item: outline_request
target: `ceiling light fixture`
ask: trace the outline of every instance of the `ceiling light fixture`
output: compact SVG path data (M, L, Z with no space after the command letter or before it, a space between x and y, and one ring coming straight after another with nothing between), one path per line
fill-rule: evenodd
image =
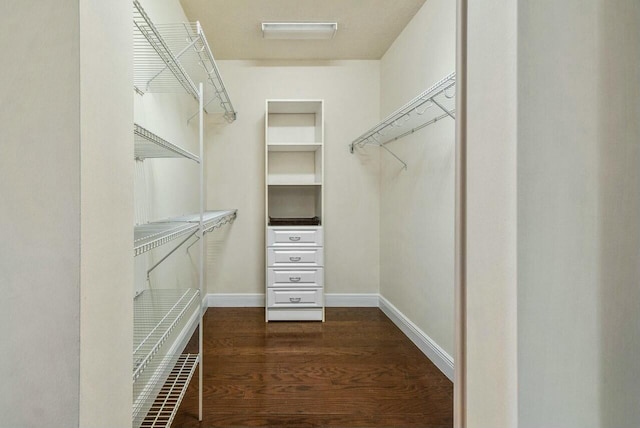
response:
M331 22L272 22L268 23L264 22L262 24L263 39L282 39L309 40L332 39L337 31L337 22Z

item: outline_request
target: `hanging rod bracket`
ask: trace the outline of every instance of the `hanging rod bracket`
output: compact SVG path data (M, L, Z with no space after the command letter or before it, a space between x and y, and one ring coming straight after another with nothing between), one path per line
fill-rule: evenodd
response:
M390 154L403 165L403 169L406 170L407 170L407 164L401 159L393 152L383 144L379 144L379 146L385 150Z

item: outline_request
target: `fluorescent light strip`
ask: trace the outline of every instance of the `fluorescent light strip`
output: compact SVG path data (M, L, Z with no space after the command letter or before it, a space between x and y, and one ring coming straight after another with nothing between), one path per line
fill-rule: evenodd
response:
M268 39L310 40L332 39L337 31L337 23L313 22L277 22L269 23L263 22L262 25L263 38Z

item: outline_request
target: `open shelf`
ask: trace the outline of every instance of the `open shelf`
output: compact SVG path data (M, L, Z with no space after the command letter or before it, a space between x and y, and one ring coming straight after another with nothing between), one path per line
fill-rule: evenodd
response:
M268 160L267 167L267 181L269 185L321 185L322 181L322 155L320 151L267 151Z
M183 216L171 218L164 221L153 222L141 225L135 226L134 231L134 255L137 256L182 236L195 233L199 229L200 214L191 214ZM237 216L237 210L233 209L229 210L205 211L203 217L204 232L206 233L231 221Z
M268 216L275 218L309 218L318 217L322 221L322 185L286 185L269 185L267 190L268 202Z
M134 124L134 153L135 159L142 160L149 158L185 158L200 162L199 157L165 140L137 124Z
M323 105L321 101L317 100L267 100L266 140L268 146L290 145L294 147L298 146L313 145L317 145L321 146L324 138L323 132ZM268 150L273 150L269 146ZM280 150L287 150L283 148Z
M321 186L322 184L316 181L312 181L301 179L291 179L283 178L285 179L277 178L269 178L268 186Z
M149 409L144 419L140 425L141 428L149 428L170 427L176 414L191 379L199 362L199 356L196 354L182 354L178 358L167 377L154 402Z
M198 321L201 301L199 289L168 289L166 290L146 290L134 299L133 367L133 427L140 427L174 367L181 357L180 353L184 343L189 337L191 321Z
M205 82L203 98L206 113L220 111L228 122L233 122L236 118L236 114L203 31L199 22L155 25L137 0L133 0L134 42L134 86L137 92L142 94L146 92L186 92L195 98L200 99L196 82Z
M270 143L267 145L268 151L273 152L283 151L288 152L299 152L297 151L306 152L308 151L313 152L317 151L322 148L322 143Z
M388 151L406 167L405 163L388 149L385 144L399 139L440 120L447 117L455 119L455 73L451 73L388 116L378 124L371 128L350 143L350 152L354 153L354 148L372 144L379 146Z

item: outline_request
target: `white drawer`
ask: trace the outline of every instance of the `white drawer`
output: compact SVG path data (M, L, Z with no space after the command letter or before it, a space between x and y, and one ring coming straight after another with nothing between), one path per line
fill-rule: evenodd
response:
M292 267L296 266L313 267L319 267L323 266L323 248L268 248L267 257L268 266L279 267Z
M269 307L323 307L323 296L322 289L284 289L274 288L272 289L268 289L267 303Z
M323 232L321 227L295 228L269 227L268 229L267 246L323 246Z
M323 287L323 268L309 269L294 269L268 268L268 287L290 287L293 285L304 287Z

